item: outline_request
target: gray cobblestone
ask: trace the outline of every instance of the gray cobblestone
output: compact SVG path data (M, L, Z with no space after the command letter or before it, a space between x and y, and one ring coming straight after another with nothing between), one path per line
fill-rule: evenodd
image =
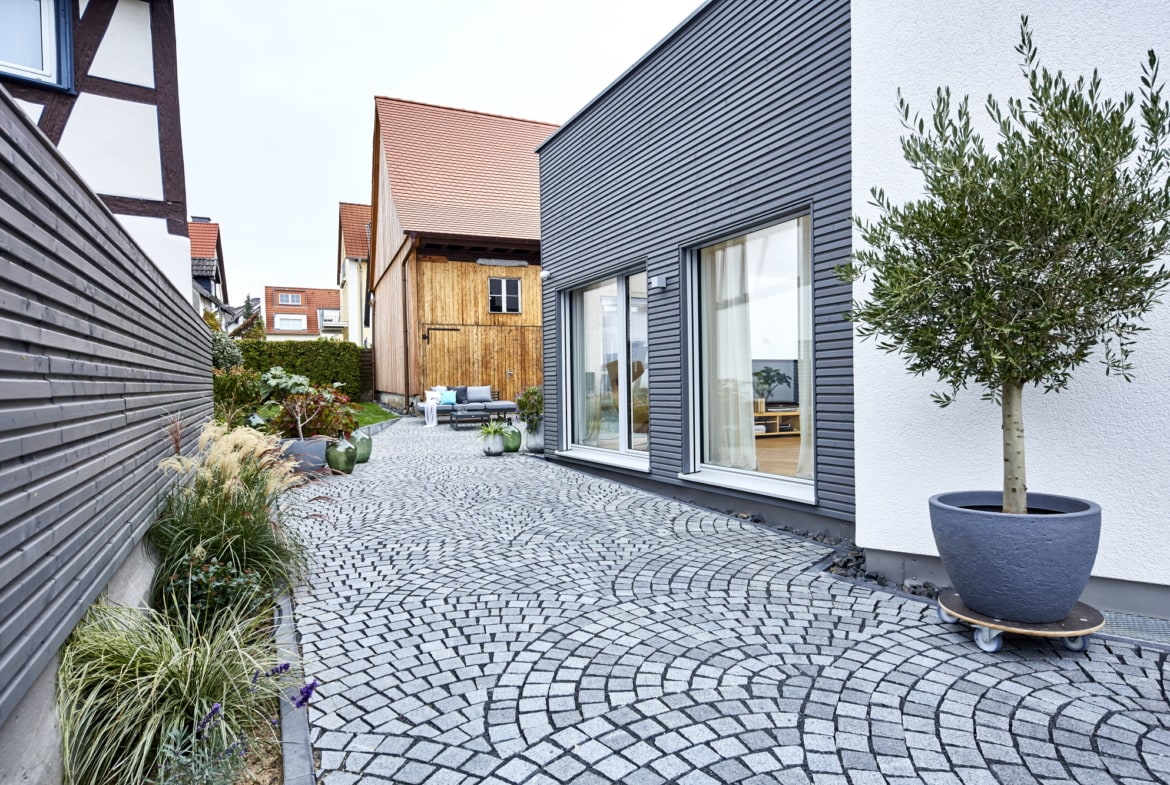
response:
M312 574L297 594L297 619L307 674L322 682L309 717L323 785L355 785L359 781L437 785L740 783L747 785L1006 785L1169 781L1164 762L1170 752L1165 653L1116 641L1094 642L1089 657L1065 653L1047 641L1007 637L1003 651L985 655L955 626L940 624L925 604L842 581L810 569L828 551L818 545L525 456L483 457L471 435L405 420L380 433L372 461L350 476L328 479L293 492L301 533L312 546Z

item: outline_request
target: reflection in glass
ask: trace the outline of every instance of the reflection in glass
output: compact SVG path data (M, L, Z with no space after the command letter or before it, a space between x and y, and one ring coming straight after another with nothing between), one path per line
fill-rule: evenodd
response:
M626 391L628 440L630 449L642 452L649 451L649 405L647 284L647 275L643 272L627 277L628 308L627 345L628 369Z

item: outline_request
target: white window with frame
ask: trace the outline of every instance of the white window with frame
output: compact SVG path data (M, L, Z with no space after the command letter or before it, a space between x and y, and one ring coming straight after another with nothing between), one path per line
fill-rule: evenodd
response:
M695 258L693 311L695 319L694 400L697 470L684 478L806 502L815 502L814 457L812 277L810 217L802 216L700 248Z
M521 278L506 278L490 277L489 282L489 313L502 313L517 314L521 312Z
M612 464L647 470L650 432L649 411L650 400L648 342L647 279L645 272L608 278L574 291L569 296L568 342L569 358L569 449L578 455Z
M307 316L302 314L276 314L274 317L274 325L276 330L299 331L307 330Z
M72 75L68 73L70 38L69 6L62 0L0 0L0 73L66 88L71 88Z
M296 305L298 306L302 304L302 295L298 293L278 293L278 303L281 305Z

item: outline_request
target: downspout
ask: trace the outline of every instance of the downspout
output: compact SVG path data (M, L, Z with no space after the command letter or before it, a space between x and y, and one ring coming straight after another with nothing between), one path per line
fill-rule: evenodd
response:
M367 256L365 260L367 264L366 276L358 276L363 279L361 283L361 297L359 301L362 305L361 338L361 344L363 348L370 348L369 343L366 337L366 331L370 326L370 318L371 304L369 296L369 291L367 287L370 273L370 260L368 250L370 246L371 234L371 223L367 222L365 226L365 231L367 239Z

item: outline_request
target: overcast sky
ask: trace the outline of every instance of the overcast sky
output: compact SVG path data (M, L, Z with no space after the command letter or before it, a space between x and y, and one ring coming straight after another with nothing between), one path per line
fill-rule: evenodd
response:
M220 222L230 303L241 304L245 295L261 296L264 285L335 287L338 202L370 203L374 95L381 95L562 124L700 6L701 0L339 0L326 3L297 0L176 0L178 59L188 210Z

